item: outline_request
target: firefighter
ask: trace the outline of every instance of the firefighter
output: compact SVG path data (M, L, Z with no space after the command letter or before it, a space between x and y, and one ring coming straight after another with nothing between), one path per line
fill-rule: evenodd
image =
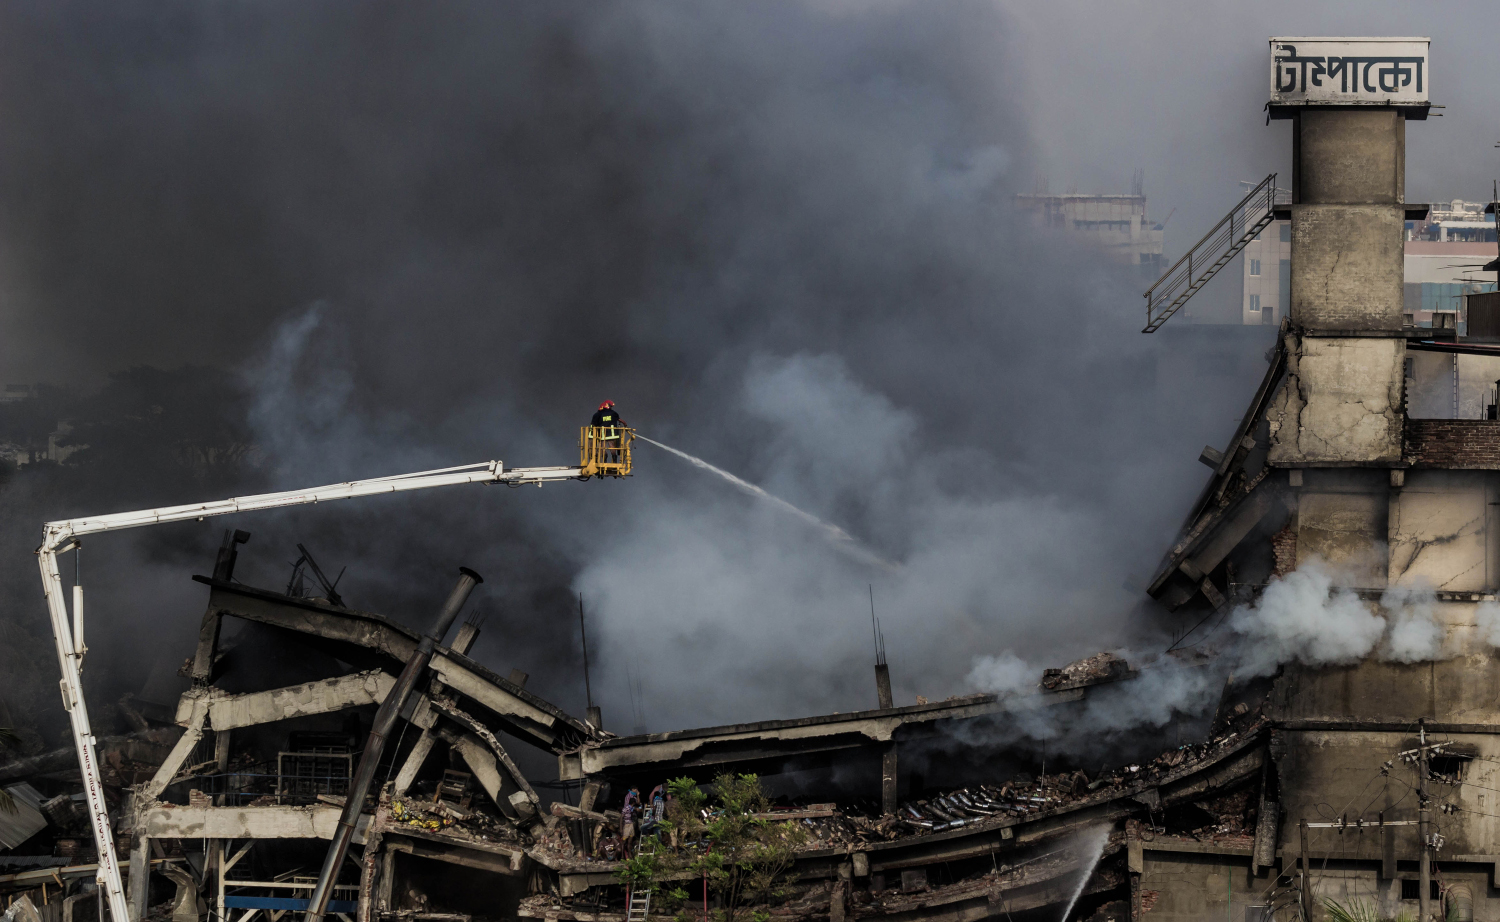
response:
M613 400L605 400L599 407L593 416L590 424L592 428L605 430L598 434L605 450L603 459L616 464L619 460L619 450L621 446L621 439L618 429L625 428L627 423L617 414Z

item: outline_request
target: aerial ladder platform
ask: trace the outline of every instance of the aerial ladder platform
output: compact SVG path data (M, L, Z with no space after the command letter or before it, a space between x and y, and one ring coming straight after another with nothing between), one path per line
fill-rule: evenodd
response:
M461 484L524 486L596 478L631 476L634 430L626 427L583 427L579 440L579 463L575 466L508 468L499 460L295 490L50 522L44 525L43 541L36 552L62 676L60 687L64 707L69 715L98 856L96 877L114 922L138 922L127 901L82 684L81 670L87 649L84 640L82 584L73 586L70 612L58 565L58 555L79 549L84 535L226 515Z

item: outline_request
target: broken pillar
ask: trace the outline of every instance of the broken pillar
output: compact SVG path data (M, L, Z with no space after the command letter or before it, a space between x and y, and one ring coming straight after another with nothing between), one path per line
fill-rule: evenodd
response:
M894 740L884 744L881 755L881 808L883 814L895 814L898 804L897 786L898 756L897 745Z

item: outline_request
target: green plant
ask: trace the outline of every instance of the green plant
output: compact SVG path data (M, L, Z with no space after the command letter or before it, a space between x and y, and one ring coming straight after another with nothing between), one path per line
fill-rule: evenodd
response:
M1342 903L1330 898L1324 898L1323 903L1329 922L1416 922L1415 918L1409 911L1403 911L1394 917L1388 918L1380 917L1374 903L1352 900L1347 903Z
M1366 902L1352 900L1346 904L1330 898L1324 898L1323 904L1329 918L1330 922L1380 922L1374 905Z
M655 887L656 881L662 870L662 860L659 854L641 854L638 849L636 854L622 862L615 875L623 885L638 890L645 888L650 889Z
M770 806L757 775L721 773L714 781L713 807L708 796L690 777L668 781L671 798L660 828L668 847L643 860L638 856L624 863L616 876L632 888L651 887L656 895L655 906L681 920L690 916L682 911L688 902L689 892L682 886L663 887L662 882L669 878L702 880L721 907L714 912L715 922L735 922L748 913L752 922L767 922L769 914L759 908L783 898L795 877L792 871L797 849L806 843L806 834L798 824L763 819Z

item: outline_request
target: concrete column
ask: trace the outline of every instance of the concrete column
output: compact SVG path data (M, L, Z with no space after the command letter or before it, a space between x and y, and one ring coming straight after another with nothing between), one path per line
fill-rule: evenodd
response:
M382 855L381 869L376 883L373 913L377 916L393 910L394 874L394 867L396 850L388 846L384 851Z
M879 663L874 666L876 679L878 706L882 709L894 707L892 689L888 665L884 663Z
M403 796L411 786L435 744L436 738L430 729L424 729L398 774L393 789L394 796Z
M886 744L882 752L881 765L881 801L883 814L894 814L898 806L897 783L898 757L896 742L892 741Z
M149 890L149 858L150 854L149 839L138 832L131 850L128 889L129 905L132 918L130 922L138 922L145 918L148 906Z
M1295 465L1340 464L1382 465L1400 462L1405 341L1402 337L1404 262L1404 115L1393 108L1307 108L1293 116L1294 162L1291 256L1291 336L1288 380L1270 413L1272 463Z

